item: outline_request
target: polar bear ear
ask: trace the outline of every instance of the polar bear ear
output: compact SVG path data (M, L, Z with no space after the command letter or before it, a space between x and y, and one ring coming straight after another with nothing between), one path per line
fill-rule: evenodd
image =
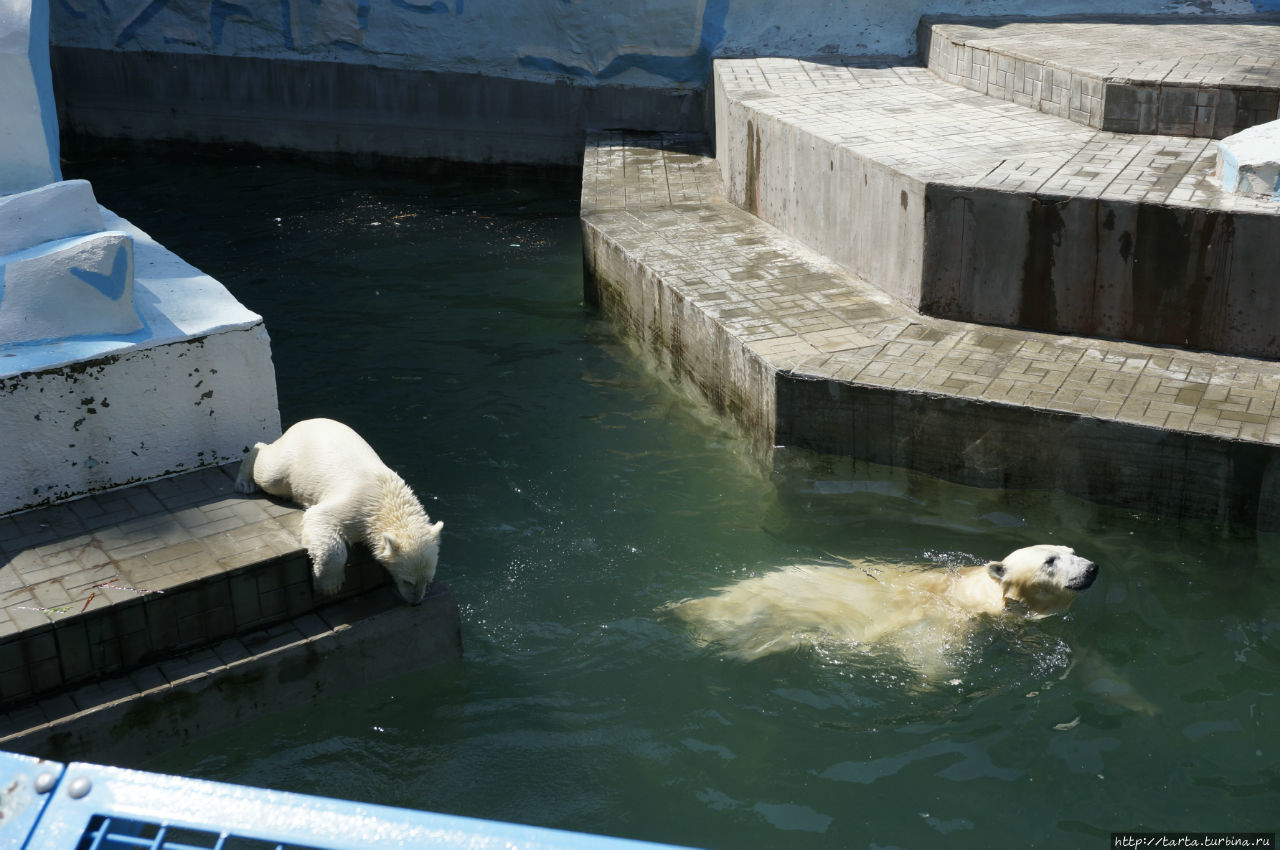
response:
M387 558L394 556L398 545L390 533L383 533L381 539L383 551L382 557Z
M995 561L987 563L987 570L992 579L999 581L1003 578L1006 572L1006 568L1003 562Z
M438 521L430 526L429 530L432 535L438 537L443 527L443 521Z

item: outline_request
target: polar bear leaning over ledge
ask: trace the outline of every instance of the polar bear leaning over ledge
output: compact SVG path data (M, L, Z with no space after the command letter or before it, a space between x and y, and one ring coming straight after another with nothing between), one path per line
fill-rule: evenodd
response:
M745 661L810 644L834 642L865 649L875 645L890 645L928 677L947 668L946 651L962 642L979 617L1017 609L1037 618L1066 610L1080 593L1094 582L1099 568L1066 546L1036 545L1016 550L1000 561L955 570L935 569L910 572L857 566L794 565L736 583L712 596L679 602L662 608L691 625L697 642L719 649L725 654Z
M269 494L297 502L305 507L300 537L311 559L316 592L327 595L337 592L343 584L348 541L363 540L395 580L397 590L409 604L421 603L436 572L442 522L431 523L424 509L403 479L384 464L372 448L350 427L329 419L312 419L296 423L272 444L256 443L243 460L234 486L239 492L250 493L259 487Z

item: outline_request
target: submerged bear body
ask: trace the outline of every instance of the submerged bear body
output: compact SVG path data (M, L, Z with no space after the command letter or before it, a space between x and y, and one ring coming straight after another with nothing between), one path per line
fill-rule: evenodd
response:
M864 648L889 644L926 675L944 669L946 651L962 640L980 617L1000 615L1013 606L1036 618L1066 610L1079 593L1091 585L1097 573L1096 565L1063 546L1038 545L1017 550L1001 561L957 570L935 569L914 571L823 565L793 565L736 583L711 596L676 603L665 609L691 626L696 641L746 661L806 645L833 642Z

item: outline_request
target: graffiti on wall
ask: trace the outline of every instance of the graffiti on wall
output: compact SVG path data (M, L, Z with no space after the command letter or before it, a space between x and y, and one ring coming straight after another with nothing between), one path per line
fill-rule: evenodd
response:
M455 58L491 67L495 60L514 68L586 80L609 80L634 69L676 83L705 81L714 49L723 41L730 0L495 0L124 0L55 0L54 13L69 31L77 26L117 49L163 50L178 46L232 55L278 55L285 52L365 54L350 61L378 62L378 57L439 57L436 61L448 61L438 48L446 43Z
M674 82L697 83L708 77L712 52L724 39L729 0L699 0L696 4L674 3L660 13L644 17L639 23L651 25L653 32L644 32L639 39L622 44L608 36L618 30L596 25L597 38L585 44L576 44L577 51L551 45L518 48L519 62L523 66L579 78L607 80L635 68ZM574 3L576 13L599 20L600 10L594 4ZM671 38L683 34L691 36L684 44L670 45Z

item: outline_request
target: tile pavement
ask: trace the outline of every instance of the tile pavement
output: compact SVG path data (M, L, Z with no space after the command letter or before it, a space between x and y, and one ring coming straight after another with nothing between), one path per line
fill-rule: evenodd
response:
M775 370L832 382L988 403L1265 446L1280 446L1280 364L1268 361L942 320L918 314L722 198L717 163L694 152L697 142L686 137L599 132L587 139L581 214L591 238L605 240L624 251L633 265L660 280Z
M1009 18L923 19L920 32L921 53L930 68L948 82L1093 127L1114 131L1220 138L1280 116L1280 16L1260 14L1242 18L1167 16L1106 16L1024 19Z
M302 512L296 507L234 492L235 464L189 473L0 518L0 709L21 704L41 695L75 687L306 613L314 607L308 562L296 535ZM348 569L348 594L381 584L381 570L357 563Z

